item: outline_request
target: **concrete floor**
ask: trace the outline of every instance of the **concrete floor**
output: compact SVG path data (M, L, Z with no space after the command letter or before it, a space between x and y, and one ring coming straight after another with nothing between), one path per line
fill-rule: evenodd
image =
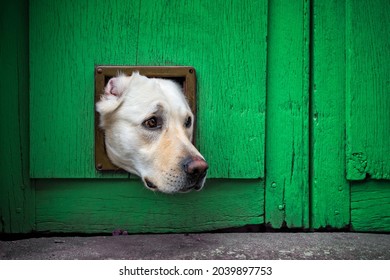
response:
M359 259L390 260L390 234L350 233L204 233L202 234L180 234L101 236L87 237L48 237L24 239L12 241L0 241L0 259L36 259L40 260L55 259L142 259L180 259L184 260L199 259L282 259L288 260L293 259Z

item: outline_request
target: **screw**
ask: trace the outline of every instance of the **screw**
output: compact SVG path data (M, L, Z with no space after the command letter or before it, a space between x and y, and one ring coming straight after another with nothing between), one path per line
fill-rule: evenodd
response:
M283 210L284 209L284 205L282 204L281 203L278 207L279 210Z
M102 170L103 166L100 162L97 166L98 171L99 170Z
M97 73L100 74L103 72L102 68L97 68Z
M194 69L190 68L192 69L189 69L189 73L192 73L190 74L194 73Z

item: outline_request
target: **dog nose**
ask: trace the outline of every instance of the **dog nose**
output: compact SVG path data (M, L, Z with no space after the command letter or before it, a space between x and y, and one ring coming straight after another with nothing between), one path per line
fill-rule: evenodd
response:
M187 160L184 164L184 171L189 175L194 178L199 178L207 172L208 166L207 162L200 157L196 156L197 157L192 157Z

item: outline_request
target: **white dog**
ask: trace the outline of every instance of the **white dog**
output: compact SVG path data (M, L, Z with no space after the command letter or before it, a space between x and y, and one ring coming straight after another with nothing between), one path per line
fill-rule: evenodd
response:
M140 177L147 188L167 193L186 192L192 189L199 190L204 186L208 165L202 156L192 143L194 117L179 85L171 80L144 77L135 71L130 77L122 74L109 80L100 101L96 105L96 109L100 114L100 127L105 131L105 143L108 156L113 163L119 167Z

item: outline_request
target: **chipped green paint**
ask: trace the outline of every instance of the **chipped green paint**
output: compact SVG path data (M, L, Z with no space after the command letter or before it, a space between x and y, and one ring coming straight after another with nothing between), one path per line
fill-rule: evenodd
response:
M309 227L309 97L309 10L310 4L306 1L269 1L269 16L267 90L266 173L266 200L265 205L266 223L273 228L278 228L285 226L292 228Z
M367 168L368 164L368 162L367 155L362 152L356 152L349 155L347 157L348 177L348 179L355 180L362 180L366 178L368 172L369 172Z
M345 158L345 128L346 124L345 109L346 104L345 97L345 24L342 20L345 16L345 2L337 0L321 1L313 1L312 20L313 24L312 53L312 63L311 74L312 78L311 91L311 116L312 121L311 132L311 197L310 207L312 216L311 227L315 229L326 228L345 228L349 226L350 220L350 186L345 176L346 165Z
M368 177L374 179L390 179L390 57L389 53L390 47L390 42L388 38L390 33L390 1L386 0L360 1L347 0L346 5L346 89L347 110L346 114L347 120L347 179L352 180L360 180Z

